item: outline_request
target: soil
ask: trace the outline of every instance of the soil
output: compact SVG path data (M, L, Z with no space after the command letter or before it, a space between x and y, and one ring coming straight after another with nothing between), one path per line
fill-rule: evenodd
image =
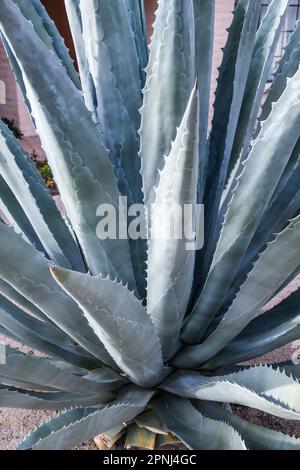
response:
M0 450L14 450L18 444L23 440L25 436L51 417L56 415L56 412L35 411L10 409L0 409ZM300 424L293 421L286 421L255 410L239 406L235 406L236 413L254 423L260 425L298 437L300 437ZM248 364L260 363L264 362L273 363L289 360L294 352L293 344L289 344L267 355L248 362ZM292 283L271 302L267 305L267 309L280 302L300 286L300 275ZM30 354L36 354L36 352L6 338L0 335L0 342L17 347ZM93 440L75 448L82 450L96 450L97 448Z

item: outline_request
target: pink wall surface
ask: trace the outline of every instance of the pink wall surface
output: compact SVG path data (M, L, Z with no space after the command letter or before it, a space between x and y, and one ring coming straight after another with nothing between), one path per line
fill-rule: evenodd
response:
M227 29L230 25L233 17L234 6L235 0L216 0L215 23L214 48L213 52L212 73L211 98L211 105L213 104L214 100L214 92L216 88L218 75L219 74L218 69L221 63L223 54L222 49L225 45L227 38ZM211 106L211 114L213 110Z
M29 114L23 100L23 98L19 88L16 82L2 43L0 40L0 80L5 83L5 103L0 104L0 117L4 117L15 121L15 123L21 130L24 135L22 139L22 144L26 151L32 154L34 149L41 159L45 156L43 151L41 148L39 139L36 133Z
M2 45L0 41L0 81L5 82L6 94L6 104L0 104L0 116L15 120L16 124L20 128L24 135L22 142L26 150L32 154L33 148L40 157L44 159L44 154L39 143L39 139L36 134L26 107L18 87L16 83ZM220 64L222 57L222 48L225 44L227 36L227 30L232 18L232 12L234 8L234 0L216 0L215 33L215 38L213 58L212 87L211 104L214 100L214 93L218 72L217 68ZM52 16L61 32L65 36L68 47L73 51L73 46L70 42L70 35L66 23L66 18L61 18L65 14L61 7L63 0L44 0L45 7L51 6L49 12ZM157 0L145 0L145 6L148 24L148 33L150 38L152 32L152 28L155 18L155 11L157 7Z

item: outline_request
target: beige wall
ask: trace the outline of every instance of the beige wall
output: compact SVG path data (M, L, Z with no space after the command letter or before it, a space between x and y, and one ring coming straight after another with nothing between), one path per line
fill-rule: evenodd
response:
M24 135L23 143L27 151L31 153L34 148L43 159L44 155L40 147L39 140L36 135L22 97L20 92L16 84L2 45L0 42L0 80L5 83L6 104L2 104L0 99L0 116L15 120L16 124L20 127ZM218 72L217 68L220 64L222 56L221 48L225 45L227 34L226 30L231 22L234 0L216 0L215 39L213 59L212 90L211 102L213 102L214 96L213 92L215 88ZM54 19L58 27L65 38L68 46L73 53L73 47L71 42L69 29L66 24L65 11L63 7L63 0L43 0L43 2ZM152 27L155 17L154 13L157 7L157 0L145 0L145 6L148 23L148 32L150 37L152 33Z

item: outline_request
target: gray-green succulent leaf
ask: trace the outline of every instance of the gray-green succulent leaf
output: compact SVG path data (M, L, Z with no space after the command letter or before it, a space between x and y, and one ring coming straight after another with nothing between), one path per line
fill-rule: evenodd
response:
M189 449L214 450L277 449L299 449L299 439L265 427L264 413L295 422L300 420L299 350L300 328L300 288L277 305L277 295L300 271L300 68L300 23L296 25L274 75L274 81L261 107L261 102L270 73L289 0L273 0L259 26L260 0L238 0L220 65L214 104L211 110L211 91L216 0L159 0L149 48L144 4L143 0L64 0L76 55L74 63L59 33L40 0L0 0L0 34L7 55L57 184L59 204L66 210L60 212L31 158L7 126L0 121L0 334L19 345L0 347L0 408L61 411L23 439L18 449L70 449L102 433L107 440L122 438L126 444L141 443L143 434L151 438L151 445L182 441ZM98 226L102 206L112 208L120 218L120 202L125 197L129 206L125 235L99 237ZM182 233L182 219L175 219L182 236L155 236L168 230L174 207L193 206L192 226L196 240L204 233L204 245L201 249ZM254 366L242 365L293 341L295 348L289 361ZM262 417L260 425L252 423L243 406L259 410ZM197 226L195 211L204 204L204 227ZM129 237L132 221L138 226L145 237ZM132 214L136 208L140 215L138 224ZM35 354L24 352L23 345L33 349Z

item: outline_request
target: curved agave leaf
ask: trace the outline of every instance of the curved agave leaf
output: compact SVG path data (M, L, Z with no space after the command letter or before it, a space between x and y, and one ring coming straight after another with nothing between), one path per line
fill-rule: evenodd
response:
M102 203L109 203L117 207L119 194L115 178L99 133L82 99L80 91L76 89L62 66L35 33L30 23L25 19L16 5L8 0L2 0L0 7L0 28L15 55L26 82L27 95L31 105L37 128L56 180L68 215L87 261L89 269L96 274L100 272L120 276L134 288L135 283L127 240L99 240L96 233L97 223L97 208ZM51 81L51 89L47 86Z
M139 149L138 130L140 126L140 115L139 110L142 105L141 83L139 76L139 62L132 31L124 0L117 0L110 2L103 0L85 0L80 3L86 54L96 90L98 120L103 136L104 143L109 150L109 154L118 182L119 189L123 196L127 196L130 204L142 203L142 178L140 172L141 163L138 155ZM145 298L145 276L146 246L145 242L141 240L130 240L130 246L134 270L136 275L137 283L141 296ZM135 1L135 8L139 10L139 4Z
M201 364L214 356L221 350L247 326L257 315L259 311L274 295L284 280L292 273L299 264L300 222L300 215L292 221L284 231L277 235L275 239L269 244L264 252L260 255L248 277L240 289L236 297L214 332L200 345L188 347L180 353L175 363L179 363L188 368ZM276 270L272 268L276 259Z
M0 324L12 333L18 340L24 344L42 352L61 359L71 364L81 367L90 368L97 367L97 362L89 357L84 355L83 351L80 351L61 331L34 318L18 308L1 296L0 297L1 304L0 311Z
M97 101L94 83L90 72L87 58L85 54L85 47L83 37L83 28L80 7L80 0L64 0L67 14L72 36L76 54L82 87L83 94L86 106L92 113L94 120L97 121L96 113L97 105Z
M155 18L154 23L152 26L152 35L150 39L150 43L148 47L150 52L147 66L146 71L148 74L153 70L154 66L158 59L159 49L156 44L160 45L160 41L165 25L163 20L168 11L168 4L166 1L160 2L160 0L157 0L157 8L154 14Z
M87 409L72 410L63 414L43 425L34 432L29 435L18 447L19 450L31 449L38 450L48 449L55 450L70 449L79 444L95 436L119 425L135 418L145 407L153 395L153 392L139 389L135 387L129 387L120 393L116 400L105 407L97 410Z
M39 393L12 387L9 388L0 386L0 403L1 408L13 408L35 410L55 410L53 411L64 410L76 406L99 406L98 396L94 395L80 396L64 392L46 393L43 392Z
M298 358L297 361L298 362L288 361L276 364L275 363L275 367L278 367L279 369L284 371L286 375L292 376L294 379L299 381L300 379L300 366Z
M214 257L203 291L193 310L192 314L186 324L183 337L187 342L194 343L199 342L207 327L222 305L224 299L237 272L242 259L252 239L290 156L299 137L300 101L300 68L297 72L288 82L287 87L281 97L273 106L273 110L268 119L264 122L260 133L253 144L242 173L236 184L235 190L224 221ZM258 166L261 171L256 171Z
M62 428L69 426L74 423L87 417L92 413L96 411L90 408L76 408L66 411L44 423L43 425L34 432L30 434L19 444L18 449L19 450L27 449L32 447L39 441L46 438L53 433L58 431Z
M236 292L241 284L241 278L251 270L251 264L255 259L258 253L262 251L265 244L272 239L274 233L277 233L285 228L289 220L293 218L298 212L300 205L299 179L300 175L300 139L298 139L292 154L281 178L276 188L275 192L252 240L240 266L239 271L233 284L229 298Z
M75 68L74 63L66 46L63 38L58 31L55 24L49 16L46 9L40 0L31 0L33 6L40 17L43 23L45 30L50 37L52 42L53 49L65 68L69 76L77 88L81 90L81 85L79 76ZM17 0L18 2L21 0Z
M234 14L233 21L228 31L228 38L223 53L223 60L220 68L214 108L214 114L210 142L208 171L205 194L206 214L206 233L207 247L204 262L201 269L202 276L206 276L208 271L220 228L218 217L220 201L225 184L229 161L233 145L235 133L237 128L249 71L251 64L252 53L254 46L260 7L260 1L241 0L238 4Z
M45 186L41 176L28 155L23 150L13 135L5 125L0 122L0 169L2 176L14 194L25 213L30 217L30 222L51 259L56 262L66 267L72 267L77 270L85 271L84 265L80 251L62 218L50 193Z
M293 420L300 420L300 384L280 371L276 371L267 366L258 366L234 373L221 376L206 377L196 372L182 370L174 373L161 384L161 388L171 393L185 397L203 400L213 401L244 405L268 413L281 418Z
M85 376L85 374L90 375L88 374L87 373L87 369L75 366L71 364L61 360L55 358L47 357L48 358L44 358L45 361L49 363L62 370L66 370L71 373L74 374L81 376ZM93 369L97 371L99 369Z
M40 38L48 48L50 50L54 52L65 68L69 76L77 88L80 89L80 81L77 73L75 69L74 64L66 47L63 39L60 35L54 23L50 18L46 10L39 0L12 0L20 9L25 18L31 22L36 32Z
M292 36L286 51L281 60L272 85L262 106L262 111L258 121L263 121L267 119L271 112L273 103L277 101L285 89L287 82L287 78L293 76L297 70L299 65L299 49L297 44L298 40L297 33ZM282 22L283 17L276 16L276 8L282 9L280 2L273 2L264 20L265 24L265 30L262 26L258 35L257 42L259 45L255 52L259 60L267 58L267 62L263 65L266 67L262 75L263 79L260 86L263 87L265 82L266 72L268 75L271 62L277 42L278 33L282 30L281 26L275 33L273 46L268 51L268 48L264 49L269 40L272 39L273 32L271 28L268 33L269 39L262 37L266 30L267 21L278 21ZM226 189L223 194L223 200L221 214L223 216L227 209L232 193L235 180L241 172L243 167L241 163L244 159L248 150L246 146L241 157L238 148L234 150L232 156L228 173L228 183ZM281 186L285 179L285 172L277 185L274 195L281 190ZM258 108L261 104L261 98L257 97L255 108L253 112L257 113ZM259 71L259 67L256 63L252 71L252 79ZM261 122L258 122L254 135L256 138L261 129ZM254 87L252 90L250 83L248 92L254 94ZM243 124L246 126L246 119ZM241 141L237 146L242 145ZM260 53L258 55L258 49L260 49ZM237 140L242 138L240 135ZM290 60L292 51L292 60ZM266 54L265 58L263 54Z
M273 309L269 312L255 319L231 342L219 353L207 362L201 366L201 369L213 370L228 365L252 359L268 353L300 338L300 309L298 306L297 311L288 312L284 309L278 312L273 311Z
M134 38L139 61L140 69L140 76L142 88L144 86L146 77L145 71L148 61L147 33L146 21L144 7L144 0L125 0L125 4L127 8L132 30L134 34Z
M113 398L113 394L110 391L110 383L100 383L85 379L54 366L46 361L39 358L28 355L23 355L17 354L15 355L8 355L6 359L6 363L0 365L0 375L2 384L9 385L15 385L17 381L37 387L43 387L46 383L48 388L59 391L64 391L80 395L93 395L97 394L99 402L103 403Z
M275 295L273 297L278 294L290 284L295 280L300 273L300 264L291 275L282 283L280 287L277 291Z
M0 252L0 276L8 283L31 302L35 304L45 315L84 349L101 361L109 365L114 365L114 363L87 323L82 312L71 298L66 295L53 279L49 271L49 266L47 260L38 252L18 235L14 233L12 229L0 223L0 233L1 237Z
M15 289L10 285L2 279L0 279L0 294L3 296L26 313L28 313L32 316L44 322L53 324L46 315L33 304L29 301Z
M194 406L202 413L209 418L228 423L230 425L240 434L246 445L249 450L300 450L300 439L256 425L228 411L223 407L214 403L195 401Z
M128 375L133 382L145 387L154 386L163 376L163 365L160 344L151 320L141 302L123 285L111 280L78 273L53 266L51 271L55 279L64 290L78 303L94 331L118 366ZM110 302L114 297L114 304Z
M290 37L289 41L286 47L282 58L279 63L275 76L266 98L262 106L257 133L258 134L261 127L261 122L266 120L272 111L273 103L279 99L286 86L288 78L292 77L296 73L299 66L300 58L300 22L298 22L294 31Z
M0 382L5 388L9 387L10 388L15 388L20 389L31 392L44 394L47 393L55 394L58 393L62 393L57 390L47 386L46 385L36 384L29 381L25 381L16 377L10 377L8 378L4 375L0 375Z
M32 109L26 93L26 86L24 80L23 74L21 68L20 68L12 50L9 45L9 44L4 36L0 30L0 37L4 47L7 56L14 74L16 80L22 93L23 99L28 110L30 114L32 113ZM31 115L33 125L35 126L35 122L33 117Z
M109 134L108 125L102 126L108 118L103 112L103 105L109 112L109 108L116 109L108 101L113 98L117 105L119 98L127 111L130 119L134 124L134 128L138 130L140 121L139 108L141 104L141 88L140 84L138 58L134 43L134 39L124 0L117 0L113 3L100 0L81 0L80 5L86 54L91 72L95 85L98 102L98 109L102 131ZM108 75L106 79L101 72L103 68ZM119 50L120 54L116 57L115 50ZM113 82L113 90L108 89Z
M33 228L30 222L19 203L14 194L9 187L6 182L0 174L0 197L1 209L5 214L9 220L16 231L22 232L27 239L35 246L38 251L44 252L44 249Z
M269 206L269 210L272 209L276 202L278 205L279 197L279 193L283 191L283 199L286 199L286 206L293 200L292 198L297 196L297 191L295 187L295 180L298 176L300 163L300 139L298 139L284 172L276 188L273 196L270 202ZM267 212L263 219L263 221L268 214L269 213ZM291 191L289 188L291 185Z
M0 375L0 382L2 387L7 388L16 388L21 389L26 391L38 393L51 393L58 392L53 387L43 384L38 384L31 382L29 377L25 381L23 377L17 378L19 377L13 377L12 373L8 378L4 371L4 374ZM8 350L6 345L5 352L5 360L4 364L7 364L9 358L13 360L17 357L20 359L26 360L28 355L24 353L20 353L20 351L15 349L13 350ZM47 362L47 358L40 358L41 363ZM0 363L3 364L3 362Z
M171 143L175 138L177 128L180 124L186 108L195 78L195 69L194 58L195 42L193 8L193 0L175 0L171 3L166 0L160 0L155 22L148 66L146 84L143 92L144 96L143 106L141 110L142 119L140 132L141 138L141 150L144 199L147 204L152 204L154 199L154 193L153 189L158 179L158 170L162 168L164 156L170 155Z
M160 398L152 403L153 407L165 424L171 433L176 436L191 449L196 450L246 450L245 446L241 438L235 430L227 424L218 422L209 418L198 412L188 399L176 397L166 393Z
M83 378L92 381L102 384L111 391L115 391L124 385L128 385L128 382L125 377L116 372L108 367L100 367L102 368L96 369L83 376ZM60 367L58 363L57 367Z
M191 205L195 211L197 199L198 142L199 97L196 85L192 92L189 103L171 150L170 155L166 159L164 167L160 175L160 181L155 191L156 195L151 214L152 224L149 245L147 277L147 310L154 324L161 343L164 357L166 361L173 355L177 347L180 330L190 296L193 280L193 271L195 259L195 250L189 250L187 241L184 233L178 234L171 233L172 225L178 223L178 208L181 213L181 224L179 220L179 229L183 232L183 214L185 205Z
M260 107L266 82L270 71L274 55L281 32L283 23L289 0L273 0L267 11L263 19L257 34L254 48L242 107L239 119L239 123L236 134L231 159L231 169L233 169L235 163L239 158L243 162L248 153L251 139Z
M297 150L298 158L294 166L291 173L287 178L285 187L281 188L282 200L286 199L285 203L280 200L279 194L277 194L278 185L274 197L269 206L259 227L258 231L249 247L249 254L247 253L241 265L241 275L249 272L252 266L247 262L251 257L251 250L255 244L256 236L261 244L264 239L266 243L270 241L274 238L273 234L281 231L286 228L290 220L298 216L299 214L300 193L298 189L298 182L300 170L300 153L299 140L296 145L293 154L294 156ZM284 280L274 296L274 297L288 286L299 274L300 270L300 266L297 266L293 273L292 273ZM231 293L229 293L229 298L232 298L232 292L236 292L236 286L238 285L237 276L231 288ZM279 215L276 222L275 214L275 210L279 211L280 217ZM263 234L263 226L265 227L267 236L267 240ZM269 232L270 226L273 227L273 233ZM287 173L290 171L290 168L286 167ZM263 251L264 246L258 251L256 252ZM239 282L239 286L243 283ZM255 259L253 254L253 259Z
M141 186L140 161L138 157L139 143L137 132L140 125L140 118L139 109L142 104L141 85L139 77L139 64L132 31L124 0L117 0L112 3L104 0L85 0L80 3L86 54L96 90L98 119L105 144L109 151L110 158L114 166L120 189L123 194L129 195L132 202L141 202L142 198ZM115 54L116 49L119 53Z
M195 43L196 63L195 68L197 77L200 85L199 88L200 106L199 111L199 165L198 188L198 203L202 202L206 174L208 161L207 148L207 143L210 103L210 94L213 47L214 28L215 10L215 0L193 0L195 27Z

